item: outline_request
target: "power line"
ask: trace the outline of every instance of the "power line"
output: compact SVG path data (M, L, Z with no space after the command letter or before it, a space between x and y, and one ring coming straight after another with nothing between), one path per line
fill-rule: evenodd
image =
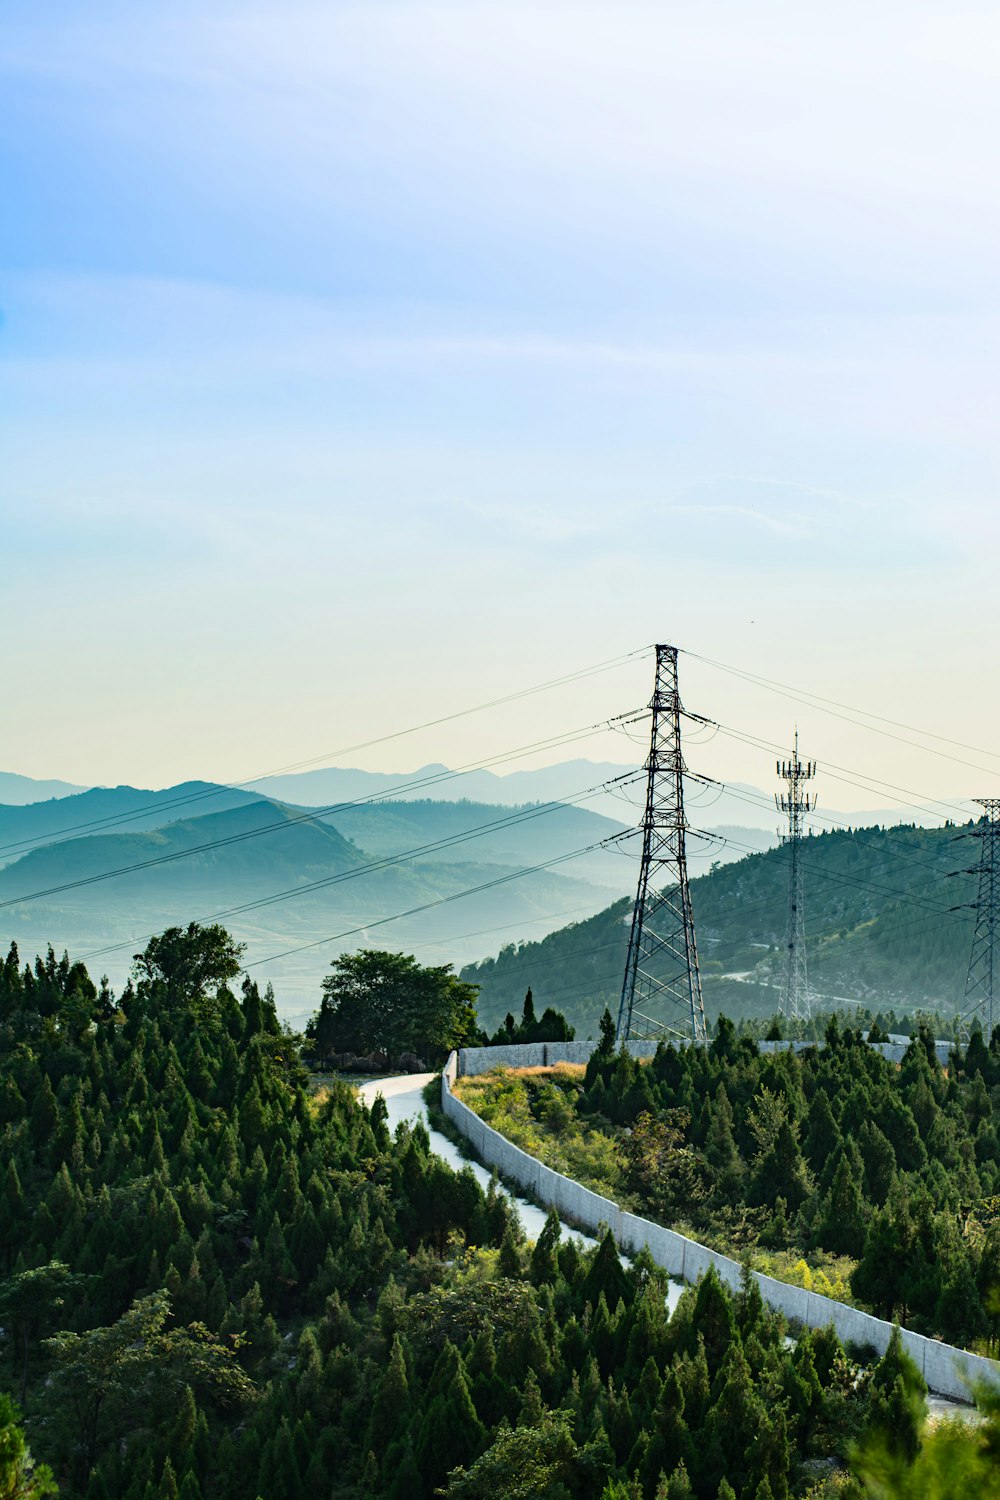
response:
M233 791L241 791L262 781L383 744L481 712L556 688L574 683L630 663L648 652L650 647L643 647L620 656L435 719L362 742L280 767L237 782L213 784L199 791L164 802L148 803L125 814L115 814L66 827L52 834L14 841L0 848L0 854L37 847L46 847L69 840L84 832L124 825L149 812L165 811ZM447 777L441 776L388 789L397 796L415 786L430 785ZM386 789L371 796L387 796Z
M921 907L938 915L948 914L953 908L942 908L921 900L904 891L900 891L849 876L843 873L822 870L813 862L810 867L811 878L822 880L832 883L847 885L870 891L876 894L889 895L901 902ZM751 855L762 852L727 836L719 835L721 841L733 847L740 848Z
M862 831L828 814L822 814L813 809L808 816L811 823L827 823L830 827L819 830L823 833L837 832L864 848L873 848L872 840L862 837ZM769 800L763 795L696 773L689 773L691 778L718 787L732 797L755 806L770 806ZM905 854L896 856L897 861L922 865L940 875L938 867L908 848L902 840L884 829L879 836L882 841L899 847ZM721 840L724 836L713 830L692 830L694 836ZM749 853L766 852L749 846L745 846Z
M893 897L901 904L918 908L922 914L909 922L895 925L893 935L915 925L925 928L956 920L958 914L955 908L943 909L904 892L846 875L818 869L813 861L812 873L817 879ZM543 958L527 952L512 955L509 966L494 974L497 979L508 982L535 982L535 973L554 964L566 964L568 955L562 953ZM546 1002L567 994L583 995L594 982L606 983L608 976L590 976L554 989L542 988L542 997ZM691 829L690 836L707 838L753 855L763 852L728 836ZM568 957L574 962L624 945L624 938L571 953ZM739 908L742 917L766 910L775 911L780 908L780 895L776 893L773 898L748 906L741 904ZM485 1019L508 1007L506 1001L480 1008L479 1014ZM817 941L836 936L840 929L835 927L821 930L812 934ZM943 879L948 872L939 871L927 861L917 860ZM548 939L542 938L531 946L540 949ZM771 854L788 859L783 851L775 850ZM606 916L606 909L592 920ZM494 975L484 977L488 983ZM846 836L854 838L848 831Z
M319 823L323 817L364 805L380 798L384 794L375 793L363 798L315 809L221 838L110 870L97 873L30 893L0 901L0 909L58 894L179 860L309 822ZM439 781L454 778L487 765L500 764L536 752L539 748L576 742L606 728L608 720L565 734L555 740L541 741L483 762L478 762L434 779Z
M558 856L530 867L522 868L474 887L444 896L402 912L306 943L297 945L266 957L246 966L248 971L300 952L327 945L424 912L539 872L604 847L624 836L618 833L580 849Z
M906 797L920 797L920 793L856 772L854 778L849 774L852 768L842 766L830 761L822 760L823 775L870 792L877 789L882 795L886 791L901 793ZM781 753L782 747L776 743L720 723L718 727L722 734L761 749ZM930 798L937 807L951 813L957 812L966 818L969 810L956 803ZM905 804L915 810L927 812L935 816L941 815L924 804L909 802ZM856 776L861 776L863 780L857 780Z
M859 727L888 737L948 760L981 771L985 768L954 756L863 722L865 717L930 738L984 755L994 759L1000 759L1000 753L897 721L861 708L823 697L808 690L799 689L713 659L686 649L686 655L738 678L795 700ZM832 712L834 708L846 709L848 713L861 715L861 719L846 718L845 714Z
M984 811L980 823L973 831L980 843L977 899L972 905L976 913L976 925L970 956L961 1022L963 1028L969 1028L974 1020L978 1020L988 1038L992 1038L994 1023L994 992L996 935L1000 919L1000 817L1000 798L977 798Z
M499 973L495 977L511 981L520 977L531 982L537 970L567 962L567 954L557 954L543 959L518 952L512 959L513 968ZM958 915L956 909L943 910L923 903L919 903L922 914L911 922L900 924L894 929L894 934L918 924L925 929L953 919ZM887 892L885 888L851 878L813 870L819 878L885 894L895 894L905 904L918 905L914 899L898 892ZM556 999L565 994L585 994L590 983L601 982L601 976L594 976L590 979L584 977L570 985L542 989L542 998L546 1001ZM574 961L624 946L624 937L618 940L599 944L568 956ZM776 894L772 899L739 908L742 916L780 906L780 895ZM704 835L752 854L762 852L726 836L718 835ZM484 1020L510 1007L506 1000L479 1009L479 1014ZM839 929L830 928L814 933L814 938L818 940L835 936ZM463 936L487 935L508 928L491 928ZM610 908L606 908L587 920L595 920L606 915ZM548 939L533 940L532 948L541 947ZM441 946L440 941L422 946ZM727 975L719 975L719 979L725 980ZM692 834L698 835L699 830L691 830ZM930 920L924 912L932 913ZM780 856L780 851L770 851Z
M554 802L516 811L510 815L414 848L380 858L335 874L256 898L238 905L199 916L193 920L203 923L259 909L285 900L294 899L340 883L375 873L475 839L489 833L548 815L568 806L576 806L601 793L612 782L605 782L563 802ZM143 938L137 938L98 949L81 955L86 960L131 947L148 939L148 934ZM617 837L622 837L633 831L624 829Z

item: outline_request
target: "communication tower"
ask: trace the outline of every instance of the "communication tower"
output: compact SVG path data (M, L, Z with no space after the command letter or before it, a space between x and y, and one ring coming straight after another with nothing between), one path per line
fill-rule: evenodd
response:
M643 849L615 1039L658 1039L675 1036L700 1042L707 1038L686 859L683 784L685 769L682 754L680 721L682 712L678 688L678 648L657 644L650 752L646 763L647 791L642 825Z
M787 814L788 829L780 835L789 857L788 911L786 934L786 961L779 1007L781 1015L789 1019L801 1020L809 1018L811 1007L808 985L804 924L802 863L800 850L804 815L817 807L817 797L801 790L802 784L816 776L816 761L801 761L798 751L798 732L796 727L792 759L775 763L777 775L787 782L787 792L774 797L779 812Z

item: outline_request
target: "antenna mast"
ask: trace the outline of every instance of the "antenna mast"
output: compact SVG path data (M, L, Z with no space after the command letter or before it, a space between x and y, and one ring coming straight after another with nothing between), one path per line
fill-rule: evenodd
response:
M643 850L616 1032L618 1042L674 1036L696 1041L706 1040L706 1028L686 860L683 791L684 766L681 743L677 647L657 644L650 751L645 768L648 774L646 803L642 824Z
M816 775L816 761L800 761L798 749L798 732L796 727L792 760L776 762L776 774L787 782L787 793L775 796L776 808L788 816L788 831L780 836L789 854L788 912L786 934L786 962L779 1007L781 1015L789 1019L805 1020L812 1014L808 985L804 924L802 864L800 854L804 815L817 807L817 797L801 791L802 784Z

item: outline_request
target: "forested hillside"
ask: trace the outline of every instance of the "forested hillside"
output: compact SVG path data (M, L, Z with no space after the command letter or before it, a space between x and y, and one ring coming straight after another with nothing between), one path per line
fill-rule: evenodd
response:
M551 1221L529 1251L506 1199L432 1157L422 1127L389 1134L380 1102L367 1112L339 1082L311 1092L292 1037L280 1031L271 999L248 980L233 994L241 954L224 930L191 928L150 944L118 1000L67 959L22 966L13 952L0 972L0 1381L22 1404L33 1458L50 1466L60 1494L85 1500L358 1500L546 1496L551 1500L782 1500L807 1481L804 1461L845 1455L859 1434L907 1459L917 1448L923 1384L896 1344L873 1371L860 1376L831 1332L805 1333L790 1350L782 1321L767 1314L751 1280L733 1300L710 1275L667 1315L664 1278L644 1255L623 1269L610 1236L586 1254ZM0 1494L47 1494L44 1469L32 1479L10 1402L0 1400ZM838 1480L840 1497L862 1493Z
M978 841L951 825L931 830L906 826L829 832L807 839L802 846L809 981L822 1007L843 999L861 1002L874 1011L932 1009L951 1014L962 997L972 936L973 915L961 906L975 898L976 882L966 871L978 858ZM769 1015L775 1010L784 954L788 869L786 849L776 848L715 869L691 882L706 1006L709 1015ZM632 905L626 898L596 916L554 932L541 941L507 946L494 958L463 968L463 977L481 984L481 1012L488 1027L507 1009L516 1010L528 985L539 1005L553 1004L565 1012L580 1036L594 1035L603 1005L618 1008Z

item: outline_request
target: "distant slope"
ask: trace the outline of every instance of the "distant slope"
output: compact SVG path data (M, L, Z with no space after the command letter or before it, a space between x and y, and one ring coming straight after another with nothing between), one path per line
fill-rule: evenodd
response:
M514 808L471 802L440 802L424 800L379 802L324 814L322 819L372 855L396 854L445 839L467 839L447 855L430 853L422 859L469 858L509 865L531 865L556 858L625 832L627 827L587 808L548 803ZM615 848L594 851L573 860L572 872L615 890L628 889L633 877L621 855Z
M608 799L618 817L610 818L590 804L553 806L552 800L518 806L430 798L394 800L382 799L345 807L343 797L320 816L361 847L376 854L400 852L490 824L506 824L476 837L472 858L517 864L532 864L596 842L635 826L639 812L620 798ZM61 799L16 806L0 805L0 866L14 862L32 849L51 842L112 833L154 830L174 821L185 821L268 800L253 792L204 781L192 781L156 791L128 786L94 789ZM731 846L710 838L691 837L690 855L692 871L706 870L711 862L738 858L745 847L764 848L774 842L774 834L741 827L718 830L734 841ZM619 849L597 850L580 858L572 873L617 891L631 887L635 870Z
M62 799L84 791L85 787L58 780L41 780L10 772L0 772L0 804L21 805L53 799Z
M332 767L264 779L246 787L258 794L305 806L320 806L372 796L384 796L393 800L469 801L508 806L551 800L568 801L610 779L638 771L638 766L576 759L530 770L501 773L480 769L456 776L442 763L432 763L407 773L369 772L347 767ZM708 788L687 787L687 812L692 828L754 830L773 844L777 821L771 789L736 783ZM940 826L948 806L967 807L970 818L978 815L974 805L955 798L940 805L941 813L895 808L838 811L824 798L821 825L852 827L895 824L914 821L925 826ZM586 807L631 826L639 822L644 792L641 777L626 789L616 788L588 799Z
M335 767L263 779L252 787L260 794L305 806L321 806L380 794L395 800L472 801L493 805L514 806L532 802L569 800L615 777L634 771L635 767L620 764L573 760L542 768L499 774L485 769L451 776L446 766L435 762L409 773L380 773ZM607 792L589 801L586 806L627 823L637 821L620 797ZM425 787L414 783L433 782Z
M482 949L483 936L500 928L522 934L544 931L576 912L595 912L607 901L607 888L574 876L573 862L533 874L520 873L527 860L504 862L483 857L474 840L442 852L436 859L367 870L372 857L323 820L268 801L251 799L243 806L212 815L175 821L150 832L96 834L38 848L1 871L0 933L3 949L13 938L27 957L52 941L86 955L123 942L124 948L92 959L96 973L105 968L115 984L123 982L132 955L151 932L194 919L218 918L248 943L251 962L302 944L318 945L262 970L259 977L283 983L290 1004L305 1012L317 1007L321 977L337 952L363 945L420 948L423 962L463 961ZM229 910L281 894L283 899L245 911ZM487 889L452 899L480 885Z
M157 791L126 786L93 789L53 800L20 805L0 805L0 865L10 863L42 842L79 837L125 827L133 831L157 828L170 821L224 811L262 801L258 795L209 782L191 781Z
M190 888L207 885L212 889L223 870L229 888L241 894L273 886L282 879L297 881L362 863L365 857L335 830L316 819L296 823L292 811L272 802L256 799L239 808L171 822L149 832L113 832L66 840L34 850L0 871L0 902L13 894L42 890L71 881L107 876L112 871L130 869L130 874L106 882L113 901L120 896L119 886L127 883L129 902L138 891L158 888L182 878ZM228 841L219 848L208 847L222 840Z
M809 976L816 994L828 1001L853 1000L879 1007L935 1007L952 1012L962 996L972 934L972 915L961 907L976 896L973 876L951 873L968 867L977 858L976 840L958 837L967 829L898 827L827 833L807 840L803 850ZM775 1007L780 983L787 904L787 852L782 848L746 857L691 882L707 1009L712 1012L769 1014ZM530 984L537 1007L552 1003L565 1010L584 1035L592 1032L603 1005L618 1006L632 905L626 898L593 917L553 933L539 942L503 948L496 957L466 967L462 973L482 986L481 1009L490 1024L518 1005Z

